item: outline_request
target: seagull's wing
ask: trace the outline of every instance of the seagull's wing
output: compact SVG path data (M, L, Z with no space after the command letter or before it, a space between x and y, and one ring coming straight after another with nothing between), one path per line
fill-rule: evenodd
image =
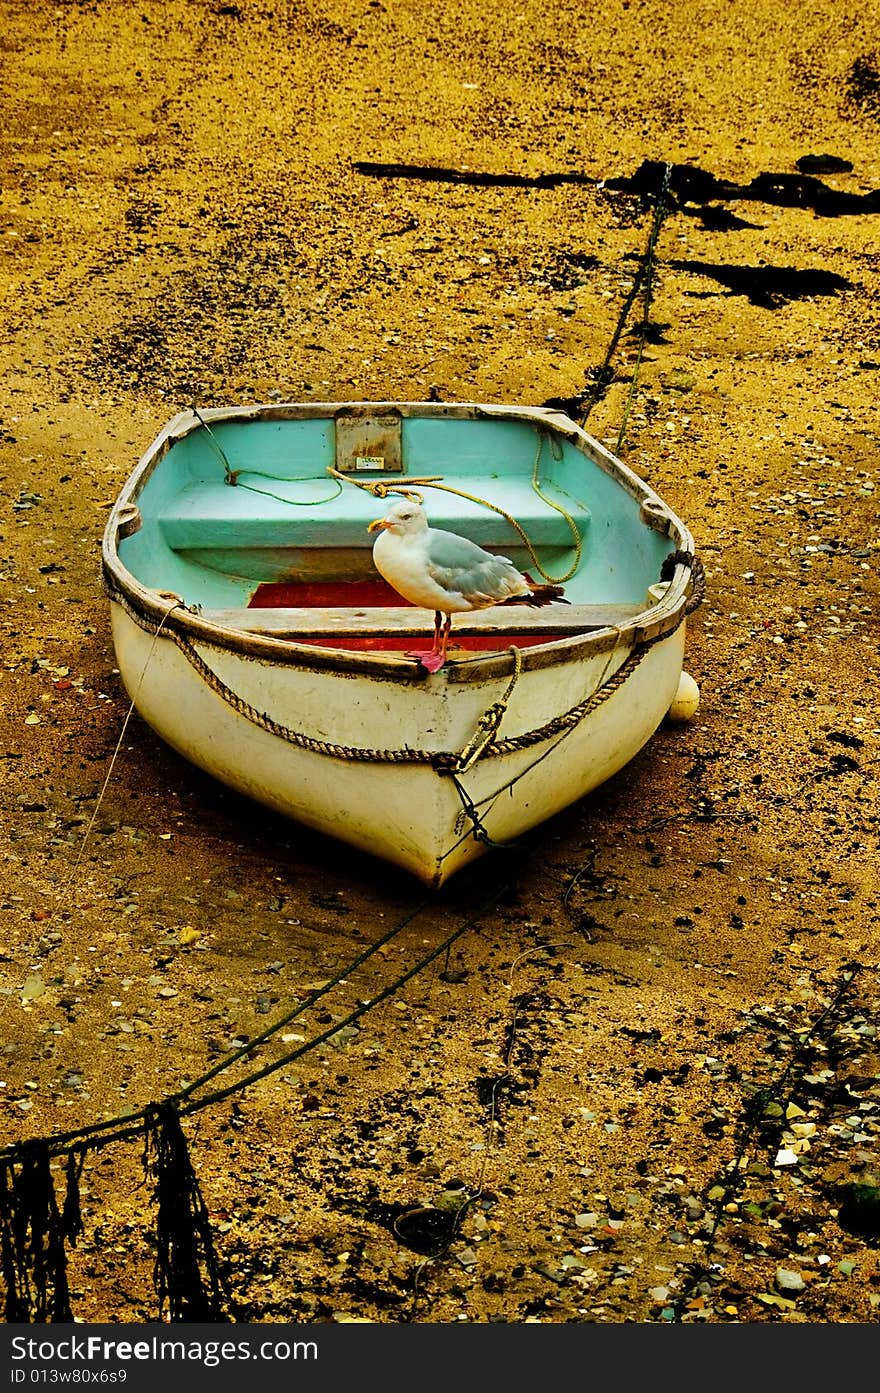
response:
M434 581L451 594L458 593L475 606L488 606L520 594L528 593L528 585L507 557L491 555L468 539L440 529L429 529L425 549L426 570Z

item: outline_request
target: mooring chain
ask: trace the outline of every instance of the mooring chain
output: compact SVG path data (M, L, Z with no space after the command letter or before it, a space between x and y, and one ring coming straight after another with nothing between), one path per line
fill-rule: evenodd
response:
M499 701L489 706L481 717L474 735L458 756L457 773L464 773L479 759L496 736L506 711L515 686L522 672L522 653L518 647L512 645L509 651L513 657L514 670L507 688Z

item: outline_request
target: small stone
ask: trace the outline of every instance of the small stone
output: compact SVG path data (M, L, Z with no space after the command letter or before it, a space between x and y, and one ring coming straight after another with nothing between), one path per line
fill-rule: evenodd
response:
M763 1304L783 1310L794 1310L797 1304L789 1298L783 1297L777 1293L763 1292L756 1294L756 1299Z
M774 1167L779 1167L797 1165L799 1160L797 1154L792 1150L788 1148L781 1148L777 1153L774 1163Z
M775 1283L777 1290L781 1292L800 1292L804 1290L806 1285L802 1276L798 1271L780 1268L776 1270Z
M575 1225L583 1229L588 1229L593 1228L598 1224L599 1218L598 1214L593 1212L584 1212L575 1216L574 1221Z
M469 1192L463 1188L447 1188L435 1197L434 1207L446 1213L456 1213L469 1202Z
M790 1130L797 1137L803 1139L813 1136L816 1131L816 1124L811 1122L805 1123L792 1123Z

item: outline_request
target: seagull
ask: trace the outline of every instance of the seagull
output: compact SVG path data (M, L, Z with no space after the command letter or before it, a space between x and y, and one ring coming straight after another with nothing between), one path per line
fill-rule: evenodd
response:
M424 507L412 500L406 499L395 504L384 517L370 523L367 531L379 533L373 547L373 561L378 572L402 596L415 605L434 610L434 639L430 651L409 653L429 672L436 672L444 665L453 613L468 612L508 603L523 603L538 607L561 599L565 602L561 586L537 584L518 570L508 558L487 552L475 543L452 532L430 527Z

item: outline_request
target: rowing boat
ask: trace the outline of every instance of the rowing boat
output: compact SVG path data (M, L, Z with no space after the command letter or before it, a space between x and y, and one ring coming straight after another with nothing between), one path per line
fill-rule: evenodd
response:
M702 597L702 574L689 531L655 492L580 426L555 410L507 405L419 403L275 403L184 411L163 427L120 492L104 532L102 565L119 671L138 713L171 747L216 778L281 813L396 864L435 888L487 848L508 843L607 780L645 745L675 703L682 684L686 617ZM431 633L434 614L405 603L373 567L369 526L400 494L421 500L432 523L507 557L531 579L561 585L564 598L537 609L514 603L457 615L445 666L429 673L408 650Z

